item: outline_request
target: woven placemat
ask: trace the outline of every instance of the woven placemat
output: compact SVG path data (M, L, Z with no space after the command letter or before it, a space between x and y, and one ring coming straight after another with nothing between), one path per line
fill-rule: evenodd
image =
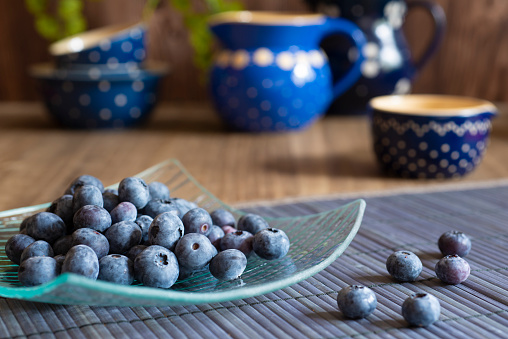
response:
M105 307L65 306L0 299L0 338L53 338L110 337L125 338L198 337L271 338L342 338L357 337L376 338L380 337L421 338L437 337L448 338L508 338L508 186L492 187L439 192L368 197L366 213L360 231L344 254L325 270L301 283L269 294L232 302L174 307ZM453 229L463 231L472 237L473 248L467 259L471 267L471 275L467 281L456 286L442 284L434 275L434 266L441 256L436 243L441 233ZM337 310L336 299L338 291L349 284L359 284L371 287L377 295L378 305L374 313L363 320L348 320ZM410 328L401 315L401 304L411 293L425 291L437 297L441 304L441 320L426 328ZM403 249L417 253L424 264L420 279L412 283L398 283L390 278L385 269L386 258L394 251ZM268 216L284 216L309 214L329 210L353 199L334 198L276 205L251 207L246 210Z

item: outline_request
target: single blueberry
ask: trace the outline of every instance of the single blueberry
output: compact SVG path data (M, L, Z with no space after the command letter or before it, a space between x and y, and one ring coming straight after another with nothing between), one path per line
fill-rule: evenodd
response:
M213 224L210 214L202 208L198 207L190 210L182 217L182 221L184 226L185 234L190 233L198 233L202 234L206 236L210 233L211 228Z
M213 225L210 232L207 237L210 241L217 249L218 250L220 250L220 242L222 238L223 238L225 234L221 227L217 226L218 225Z
M61 218L55 214L48 212L40 212L29 217L26 223L26 228L27 234L36 240L44 240L51 244L55 242L59 238L66 234L67 228L65 224Z
M166 212L161 214L154 218L149 228L148 235L149 243L152 245L159 245L172 250L175 248L177 242L181 239L184 234L184 226L180 218L170 212Z
M252 251L253 247L253 241L254 237L250 232L238 230L232 233L228 233L221 239L220 246L221 251L229 249L237 249L244 253L248 257Z
M125 256L117 254L114 254L105 256L99 260L99 274L97 279L124 285L131 285L134 280L134 268L133 263L130 259Z
M103 201L102 192L95 186L89 185L85 185L77 188L73 196L72 207L73 205L73 212L75 213L81 208L86 205L94 205L98 206L102 208L103 206Z
M134 267L135 277L145 286L161 288L170 288L176 281L179 275L179 267L177 259L174 253L164 247L156 245L148 247L137 256L134 262Z
M359 319L364 318L371 314L376 309L377 303L377 299L375 294L369 287L355 285L351 285L341 289L337 298L338 307L343 314L348 318L355 319Z
M21 234L16 234L9 238L6 243L5 248L5 252L8 258L14 263L18 265L20 264L20 260L23 250L30 245L35 242L35 239L27 235Z
M220 280L231 280L239 278L244 271L246 267L247 263L247 259L245 255L241 251L234 249L230 249L220 252L211 260L209 268L211 274L216 278Z
M62 265L61 273L74 273L91 279L96 280L99 272L99 262L96 254L94 250L89 247L85 245L76 245L71 248L67 253L64 261Z
M205 235L198 233L188 233L181 238L176 245L174 252L180 265L191 270L198 270L209 264L211 259L217 254L217 250Z
M109 192L103 192L103 207L109 212L110 212L120 203L118 195L112 192L107 191Z
M386 267L390 275L395 279L402 282L406 282L415 281L421 273L422 269L422 264L420 260L417 255L412 252L408 251L396 251L390 255L387 259L386 263Z
M93 249L99 259L105 256L109 253L109 243L107 238L101 233L89 228L80 228L73 232L72 236L72 240L71 247L82 244L82 245L86 245Z
M170 198L170 191L168 187L163 183L155 181L149 184L149 191L151 199L159 199L166 200Z
M278 229L274 228L266 228L257 232L254 236L252 244L254 252L262 258L269 260L279 259L283 257L288 253L290 245L289 239L283 230Z
M471 249L471 241L469 237L465 233L456 231L448 231L440 236L438 242L438 246L443 255L451 255L456 254L462 257L467 256Z
M59 254L53 257L55 260L57 264L57 270L58 274L61 274L61 270L63 263L65 259L65 255L63 254Z
M213 224L221 227L224 226L228 225L232 227L235 227L236 220L232 213L226 210L222 209L216 209L210 213L210 215L212 219Z
M145 214L154 218L158 215L167 212L171 212L177 216L179 216L179 209L176 203L172 200L156 199L152 199L146 205L143 210Z
M179 211L179 215L178 215L181 219L189 210L199 207L194 203L181 198L171 198L170 200L174 203L175 203Z
M130 248L136 245L140 244L142 234L139 226L135 223L131 221L121 221L121 222L114 224L106 231L104 235L108 240L110 245L109 254L124 254L128 252Z
M54 244L53 243L53 248L55 255L64 254L66 254L68 251L72 246L72 235L68 234L56 240Z
M18 278L21 284L28 287L40 285L48 282L52 280L58 276L59 272L57 263L55 259L51 257L44 257L40 256L38 257L33 257L29 258L21 263L18 270Z
M73 196L68 194L62 196L54 201L48 209L48 212L52 212L62 218L62 219L67 226L67 230L72 230L73 222L73 216L74 214L72 202L73 200Z
M138 212L136 208L132 203L128 202L120 202L114 209L110 211L111 218L113 224L122 221L135 221L137 217L137 212Z
M437 298L427 293L416 293L407 298L402 305L402 314L404 318L411 326L424 327L431 325L439 319L440 313L440 304Z
M85 185L91 185L96 187L102 192L100 193L104 192L104 187L101 181L97 178L90 175L82 175L75 179L74 179L70 185L65 192L65 194L69 194L73 195L77 189Z
M54 256L54 252L51 246L48 242L42 240L38 240L36 241L35 241L24 249L20 257L20 263L31 257L45 256L52 257Z
M148 186L143 179L136 177L127 177L122 180L119 184L118 193L120 201L127 201L133 203L137 209L142 209L148 202L150 198L150 195Z
M112 193L118 196L118 190L113 188L105 188L104 192L102 193Z
M22 234L26 234L26 228L26 227L30 220L29 220L31 216L28 217L24 218L20 224L19 231L19 233L23 233L21 232L25 231L25 233Z
M245 215L244 215L239 218L237 227L239 230L243 230L249 232L254 235L258 232L269 227L269 225L261 216L254 214L247 214Z
M140 215L136 218L135 222L141 229L142 233L142 237L141 242L143 244L147 242L148 242L149 233L149 228L152 222L153 222L153 218L147 215Z
M140 254L143 250L147 248L149 246L143 245L135 245L137 246L133 246L127 253L126 256L133 262L138 254Z
M75 230L81 228L89 228L99 232L105 232L112 224L112 219L110 215L107 210L102 207L94 205L85 205L78 210L75 214L73 220Z
M443 282L447 284L451 284L455 285L463 282L469 277L470 273L470 266L466 260L455 254L453 255L448 255L444 257L438 261L435 267L435 272L438 278Z

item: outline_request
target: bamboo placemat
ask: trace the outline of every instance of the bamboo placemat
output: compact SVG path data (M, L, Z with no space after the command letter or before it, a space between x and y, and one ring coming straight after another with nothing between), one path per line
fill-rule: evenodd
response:
M105 307L65 306L0 299L0 338L39 338L125 337L138 338L182 337L287 338L347 338L351 337L382 338L388 337L415 338L445 337L450 338L508 338L508 185L496 187L489 184L487 188L367 197L367 208L360 231L344 254L325 270L301 283L266 295L231 302L175 307ZM463 231L472 237L473 250L466 258L471 266L471 276L464 283L454 286L442 284L434 275L434 266L441 256L437 247L437 239L443 232L453 229ZM377 310L365 320L346 320L337 309L336 298L338 291L349 284L359 284L371 287L378 296ZM401 305L410 294L419 291L430 292L440 300L442 310L440 320L428 328L410 328L400 314ZM409 250L418 254L423 264L422 274L415 283L400 283L393 281L386 272L385 261L391 252L400 249ZM352 198L336 198L296 202L277 205L251 207L245 210L269 216L302 215L324 211L344 204Z

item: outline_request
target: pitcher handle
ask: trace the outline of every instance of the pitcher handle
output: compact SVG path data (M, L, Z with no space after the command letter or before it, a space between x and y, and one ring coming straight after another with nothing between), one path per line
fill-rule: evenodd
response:
M361 52L366 43L366 37L359 27L351 22L340 18L326 18L326 23L323 27L323 35L321 36L321 40L331 35L340 34L348 35L354 43L354 48L356 48L357 52L355 56L356 58L349 71L342 77L333 84L333 97L336 98L350 88L361 76L361 65L364 60L363 53Z
M440 44L443 39L446 28L446 16L442 7L434 2L427 0L415 0L408 3L408 11L419 7L424 9L428 11L433 19L435 28L433 36L427 47L422 55L418 60L413 63L418 71L428 62L431 57L437 50Z

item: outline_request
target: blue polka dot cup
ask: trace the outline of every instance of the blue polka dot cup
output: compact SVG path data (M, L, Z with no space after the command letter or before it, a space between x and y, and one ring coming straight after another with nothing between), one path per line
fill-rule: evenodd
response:
M365 37L357 26L344 19L331 19L319 14L292 15L281 13L239 11L221 13L210 17L211 30L221 43L223 48L217 55L211 73L211 85L212 97L217 111L225 123L236 130L255 132L299 130L309 126L324 114L332 99L340 95L353 84L361 75L360 69L362 58L359 53L351 53L352 68L333 84L332 77L327 57L319 47L320 42L326 37L333 34L341 34L349 37L359 51L364 46Z
M42 94L49 113L63 126L80 129L119 128L132 127L145 123L157 101L159 84L162 77L168 72L164 65L155 64L149 65L142 69L132 70L128 72L103 72L99 74L91 73L86 70L62 69L45 64L33 66L31 70L32 76L39 80Z
M145 28L144 24L124 25L109 26L92 30L66 38L52 44L49 48L50 54L55 57L56 63L59 68L81 68L92 67L105 68L111 70L119 70L136 68L139 64L145 60L146 54L144 43Z
M497 113L496 107L490 102L474 98L442 95L395 95L391 96L383 96L372 99L369 104L372 114L372 129L374 150L378 161L386 172L399 176L409 178L458 178L471 172L479 165L486 151L492 126L490 121Z

